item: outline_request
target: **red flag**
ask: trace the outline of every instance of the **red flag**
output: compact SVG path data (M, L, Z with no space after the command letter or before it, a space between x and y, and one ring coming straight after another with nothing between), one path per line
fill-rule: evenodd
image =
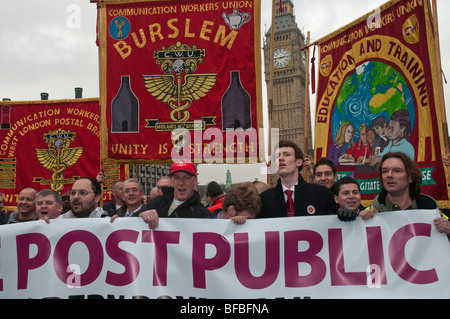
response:
M280 13L284 12L283 11L282 0L280 0Z
M32 187L39 191L43 189L50 188L63 194L70 190L74 181L81 176L96 176L99 170L100 159L98 150L100 146L99 134L99 98L95 99L86 99L43 101L11 102L0 102L0 107L3 116L0 131L0 141L2 141L0 148L0 190L3 194L6 209L14 210L17 203L17 194L26 187Z
M169 163L184 156L197 161L210 160L231 161L231 157L256 158L258 149L258 128L263 127L261 95L258 86L260 82L260 39L258 35L260 8L260 1L246 1L243 7L233 8L234 0L141 1L131 0L101 2L101 46L102 88L100 95L103 120L101 131L102 159L109 159L116 162L126 162L135 161L158 164ZM253 137L241 148L231 147L231 133L227 134L227 129L236 130L236 137L244 130ZM210 145L209 140L203 143L203 137L212 134L210 128L223 140ZM202 10L190 10L198 7Z
M363 205L368 205L380 191L377 168L383 155L389 152L400 151L408 155L422 170L422 193L430 195L438 201L440 208L449 208L450 195L446 186L449 181L442 159L445 149L442 142L446 137L441 128L443 113L440 109L437 82L440 75L435 53L435 46L430 15L430 1L423 1L423 6L417 6L407 12L402 11L403 1L391 1L382 7L380 13L363 19L358 19L324 38L320 39L316 104L316 117L314 143L316 154L320 153L335 163L339 175L351 176L360 183ZM375 133L368 128L387 127L389 123L401 123L406 133L398 138L389 135L385 141L383 129ZM363 134L365 130L376 137L367 153L364 149ZM348 128L353 133L350 139L340 138ZM382 23L378 16L395 18L386 23ZM350 41L341 41L346 35L354 34ZM344 154L353 156L348 159Z

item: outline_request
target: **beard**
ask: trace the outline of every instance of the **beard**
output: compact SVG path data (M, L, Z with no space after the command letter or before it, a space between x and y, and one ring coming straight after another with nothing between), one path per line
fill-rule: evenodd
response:
M84 218L89 217L90 214L94 211L96 207L92 206L84 206L82 202L80 201L74 201L72 204L72 213L75 217L80 218Z

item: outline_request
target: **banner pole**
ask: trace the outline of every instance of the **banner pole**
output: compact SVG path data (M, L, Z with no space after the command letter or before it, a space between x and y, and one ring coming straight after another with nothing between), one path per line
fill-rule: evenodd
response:
M91 3L95 3L97 10L96 41L98 48L98 54L99 76L99 92L101 97L102 83L102 63L101 52L102 48L101 43L101 39L102 35L101 31L102 23L102 11L98 2L99 1L91 1ZM103 145L101 136L100 138L100 146L99 150L100 156L100 163L99 172L103 172L104 164L103 150L105 146ZM102 131L101 127L103 123L102 122L102 100L103 99L99 98L99 109L100 127L100 131ZM103 189L104 185L104 181L101 184L102 195L99 204L100 207L103 207L103 199L104 191Z
M432 13L433 29L435 41L436 59L437 66L438 70L438 84L439 100L442 117L444 132L444 138L446 154L448 155L450 152L450 144L448 138L448 128L446 115L445 102L443 90L442 71L441 58L440 47L439 32L438 27L437 4L437 0L432 0Z
M310 33L308 30L307 35L307 41L306 43L308 48L306 51L306 74L305 97L305 114L304 127L305 131L304 140L304 149L306 154L308 154L309 142L309 102L310 104L309 98L310 74L309 70L310 66L309 62L310 60L310 52L309 48L310 40ZM308 169L304 169L304 178L307 183L308 180ZM311 165L313 164L311 160Z
M274 41L275 19L275 13L276 15L275 6L276 0L272 0L272 8L271 31L270 39L269 56L269 66L270 74L268 92L268 122L269 126L268 131L268 147L269 153L271 153L272 147L272 121L273 99L273 88L274 68L273 64L274 60L274 48L275 46ZM270 186L271 175L267 173L267 182ZM276 163L271 163L272 166ZM268 161L271 161L270 157ZM268 155L273 155L272 153Z
M445 155L450 158L450 146L448 130L448 126L446 114L445 103L443 88L442 71L441 60L440 45L438 23L437 4L437 0L432 0L432 16L433 30L435 42L435 47L437 70L438 73L437 77L438 81L438 85L439 103L441 112L442 120L443 137L445 150ZM450 176L450 167L446 165L447 172L447 176ZM447 181L447 186L450 186L448 179ZM450 206L450 202L448 205Z

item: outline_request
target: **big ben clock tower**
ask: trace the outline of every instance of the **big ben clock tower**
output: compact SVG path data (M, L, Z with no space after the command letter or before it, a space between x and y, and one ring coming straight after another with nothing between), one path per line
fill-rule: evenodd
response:
M309 143L307 151L305 147L305 96L306 76L306 52L300 49L305 46L305 37L299 29L295 21L294 8L292 0L280 0L284 9L280 13L279 1L275 4L276 10L275 22L274 31L274 44L272 50L271 37L271 28L265 35L264 48L265 74L266 85L269 85L270 75L270 63L273 63L274 72L273 89L272 128L279 128L280 140L284 139L293 141L300 146L305 154L312 148L311 122L308 118ZM273 60L270 58L273 54Z

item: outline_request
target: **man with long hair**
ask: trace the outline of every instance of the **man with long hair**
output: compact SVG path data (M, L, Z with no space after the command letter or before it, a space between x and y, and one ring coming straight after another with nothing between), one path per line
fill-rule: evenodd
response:
M381 193L373 200L372 205L375 209L381 212L400 210L417 209L438 209L438 204L432 197L421 193L422 172L415 162L407 155L401 152L392 152L386 154L381 158L381 162L379 168L379 180L382 187ZM450 222L444 217L439 217L434 220L437 230L450 236Z

